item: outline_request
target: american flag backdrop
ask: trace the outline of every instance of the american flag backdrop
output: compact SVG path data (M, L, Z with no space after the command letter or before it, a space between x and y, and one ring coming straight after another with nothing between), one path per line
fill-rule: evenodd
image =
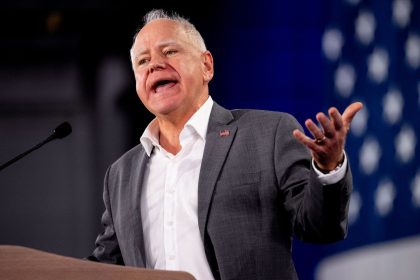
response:
M420 279L420 98L420 0L339 0L333 2L330 19L322 37L322 48L327 66L326 82L329 94L328 104L336 104L340 111L353 101L363 101L364 107L354 119L345 149L349 154L354 180L354 186L349 213L349 234L346 240L328 248L327 256L318 267L316 279Z

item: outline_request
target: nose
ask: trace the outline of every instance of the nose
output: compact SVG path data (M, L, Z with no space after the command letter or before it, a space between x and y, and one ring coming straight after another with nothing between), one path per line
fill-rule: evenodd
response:
M150 62L149 67L149 72L152 73L157 70L161 70L165 68L165 66L164 62L159 59L154 59L154 60Z

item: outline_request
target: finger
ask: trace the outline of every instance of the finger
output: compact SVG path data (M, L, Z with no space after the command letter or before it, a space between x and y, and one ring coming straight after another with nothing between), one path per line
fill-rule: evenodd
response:
M342 117L338 110L334 107L333 107L329 109L329 114L332 121L336 130L341 130L341 129L343 126L343 122Z
M324 138L324 134L323 133L317 125L310 119L309 119L305 121L305 125L308 129L315 139L320 139Z
M308 147L310 149L314 151L314 152L318 152L319 150L319 149L318 145L314 141L299 130L297 129L296 128L293 132L294 137L301 143Z
M346 127L350 127L349 126L356 113L362 109L363 105L361 102L355 102L353 103L347 107L343 113L342 117L343 119L343 123Z
M321 125L324 131L324 133L327 138L331 138L334 137L335 133L335 131L332 123L324 113L318 113L316 117L319 122Z

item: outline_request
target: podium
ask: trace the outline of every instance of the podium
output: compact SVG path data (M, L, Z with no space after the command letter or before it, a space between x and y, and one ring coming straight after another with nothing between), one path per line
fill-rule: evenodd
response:
M0 279L5 280L89 280L93 279L106 280L196 280L193 276L186 272L174 271L154 270L100 263L68 257L19 246L4 245L0 247Z

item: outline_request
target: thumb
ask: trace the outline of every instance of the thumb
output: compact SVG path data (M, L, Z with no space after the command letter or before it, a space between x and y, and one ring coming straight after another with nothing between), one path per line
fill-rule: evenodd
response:
M343 122L344 126L348 128L353 119L357 112L361 110L363 108L363 104L360 102L354 102L346 108L342 115Z

